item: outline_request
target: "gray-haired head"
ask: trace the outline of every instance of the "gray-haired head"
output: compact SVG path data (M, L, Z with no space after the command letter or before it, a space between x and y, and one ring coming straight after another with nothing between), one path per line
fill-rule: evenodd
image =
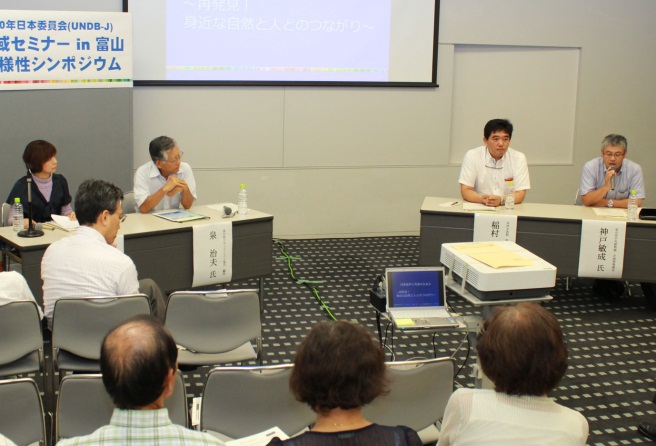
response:
M612 147L622 147L625 154L628 148L628 144L627 140L624 136L617 134L608 134L603 140L601 146L602 151L607 147L611 146Z
M149 151L152 161L163 160L163 161L167 159L164 153L174 148L177 144L175 140L167 136L159 136L151 141L149 145Z

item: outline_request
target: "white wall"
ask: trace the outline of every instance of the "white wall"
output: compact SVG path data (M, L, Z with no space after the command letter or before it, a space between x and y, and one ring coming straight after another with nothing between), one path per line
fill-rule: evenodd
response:
M147 141L161 133L175 137L196 172L201 203L235 200L239 182L247 182L251 207L275 214L274 231L277 237L339 236L419 233L419 207L425 195L458 196L459 159L464 151L481 143L483 123L489 118L508 117L517 125L512 146L528 154L532 186L527 199L534 202L572 203L583 163L597 155L602 137L615 131L628 137L630 158L642 164L646 173L654 169L656 156L649 146L654 138L651 122L656 113L656 90L652 76L656 71L656 26L656 2L645 0L554 0L547 2L528 2L524 0L441 0L438 89L288 88L134 88L134 115L135 167L147 160ZM552 63L549 69L566 83L561 97L550 93L532 106L508 115L508 101L481 97L481 106L469 107L472 84L457 90L465 74L452 78L463 65L478 73L483 87L491 72L509 71L515 81L498 84L493 97L515 99L524 92L517 88L518 64L502 61L506 66L488 62L464 65L465 44L500 47L542 47L576 51L575 63ZM558 122L543 118L541 111L564 98L570 112ZM551 88L550 78L520 73L518 81L536 90ZM646 184L649 198L655 192L655 183L647 175ZM468 80L477 76L467 71Z
M654 206L655 183L650 174L656 166L656 155L650 146L654 136L652 121L656 115L656 91L653 74L656 70L656 2L648 0L555 0L541 2L521 0L441 0L438 89L404 89L244 87L188 88L134 87L134 165L148 161L147 143L162 133L176 138L196 173L201 203L235 201L239 183L248 183L250 207L274 214L274 236L289 237L419 234L419 207L425 195L457 196L460 154L481 142L483 125L488 118L509 117L516 125L512 146L528 154L532 186L527 199L533 202L572 203L583 163L598 154L600 141L607 133L622 133L629 139L629 157L641 164L646 174L647 206ZM518 46L523 51L550 48L577 56L530 73L511 60L471 62L467 50L486 46L501 51ZM475 88L485 91L488 78L505 70L512 81L498 83L489 95L480 94L480 104L476 104ZM518 97L536 92L535 106L515 109ZM553 88L556 81L563 82L563 96L539 95L541 89ZM121 10L117 0L104 0L110 10ZM69 5L81 2L59 0L42 3ZM547 110L557 102L567 113ZM474 85L478 73L482 83Z

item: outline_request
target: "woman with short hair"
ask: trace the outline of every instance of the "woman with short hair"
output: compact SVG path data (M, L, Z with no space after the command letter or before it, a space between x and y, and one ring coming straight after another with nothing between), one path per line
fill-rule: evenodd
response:
M31 172L32 180L31 194L32 210L32 221L37 222L47 222L52 220L51 214L67 216L72 220L77 219L71 207L72 198L69 192L67 180L61 175L56 173L58 165L56 157L57 151L54 145L47 141L41 140L36 140L29 143L26 147L23 154L23 161ZM16 182L7 199L6 203L13 204L16 197L20 198L24 214L24 228L28 227L28 212L27 175ZM9 216L11 222L13 217L13 208Z
M310 431L285 441L275 438L268 445L317 446L353 446L358 445L397 446L422 446L421 441L415 431L405 426L381 426L366 420L362 415L362 407L388 391L383 349L375 344L369 332L361 326L343 321L318 323L308 334L297 349L290 381L290 387L297 400L307 403L317 414L316 422Z

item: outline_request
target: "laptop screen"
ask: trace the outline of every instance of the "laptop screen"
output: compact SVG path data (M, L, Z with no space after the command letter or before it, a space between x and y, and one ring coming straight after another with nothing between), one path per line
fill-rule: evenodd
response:
M404 308L438 306L445 307L444 267L419 267L417 268L388 268L386 271L386 280L388 304L388 308Z

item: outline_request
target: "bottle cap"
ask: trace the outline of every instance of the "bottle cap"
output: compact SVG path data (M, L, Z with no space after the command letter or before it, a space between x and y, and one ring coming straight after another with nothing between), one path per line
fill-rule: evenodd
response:
M635 194L633 195L637 194L636 190L631 190L631 194Z
M245 187L245 183L241 183L240 185L241 189L244 189Z
M20 199L19 197L15 197L14 202L16 203L20 203Z

